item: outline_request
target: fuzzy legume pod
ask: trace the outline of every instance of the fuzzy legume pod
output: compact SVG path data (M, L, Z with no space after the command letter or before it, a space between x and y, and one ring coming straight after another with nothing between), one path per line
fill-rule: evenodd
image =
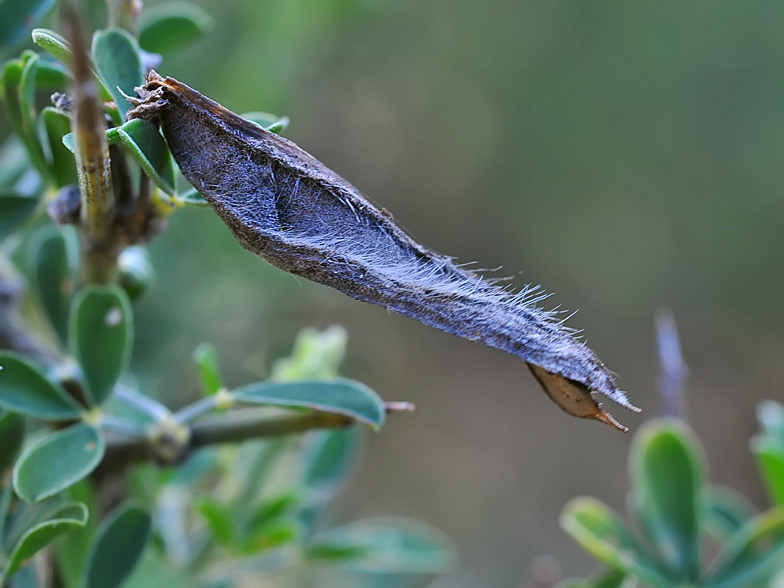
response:
M535 305L541 297L531 288L514 294L417 243L396 224L391 214L373 205L352 185L293 143L231 112L182 83L150 71L145 86L137 88L138 98L128 98L134 105L127 118L143 118L160 125L174 157L186 178L205 198L243 246L284 271L333 287L356 299L381 306L447 332L522 357L544 390L558 406L577 417L598 419L621 430L626 429L601 408L593 395L597 392L630 409L638 411L616 385L613 376L596 355L551 313Z

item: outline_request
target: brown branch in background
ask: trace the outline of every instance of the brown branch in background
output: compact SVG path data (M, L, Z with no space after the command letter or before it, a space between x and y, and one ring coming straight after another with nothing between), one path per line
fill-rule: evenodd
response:
M256 411L245 410L240 413L206 418L191 427L191 436L190 447L197 448L213 444L238 442L246 440L263 437L277 436L305 431L316 428L344 428L356 422L349 417L340 415L324 413L311 413L280 417L269 417L261 419L251 413Z
M81 198L82 269L83 279L87 282L107 283L113 280L118 252L112 238L115 204L111 179L111 166L108 143L105 135L106 123L98 88L91 71L80 19L73 6L66 3L63 10L64 31L73 48L72 71L74 75L73 90L73 109L72 128L75 140L77 165Z
M329 413L311 412L299 414L270 414L267 409L246 409L208 417L180 430L158 427L146 438L131 438L112 434L108 436L106 454L96 472L98 479L124 470L128 465L152 459L167 466L182 462L192 451L205 446L226 443L237 443L252 439L260 439L304 432L313 429L332 429L348 427L355 421L348 417Z

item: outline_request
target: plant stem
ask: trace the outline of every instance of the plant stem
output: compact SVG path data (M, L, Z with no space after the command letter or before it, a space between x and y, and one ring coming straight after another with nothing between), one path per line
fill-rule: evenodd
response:
M152 398L128 386L120 384L115 387L114 394L116 399L126 405L153 418L157 422L172 417L172 413L166 406Z
M214 410L218 405L221 399L214 396L208 396L210 397L203 398L181 409L174 414L174 420L179 424L183 424L193 420Z
M90 69L89 57L86 52L80 20L73 8L64 10L64 20L73 49L72 69L74 74L73 97L74 106L72 127L75 141L75 154L77 165L81 198L82 252L82 271L84 282L107 283L113 281L116 272L117 248L112 241L112 231L115 214L115 204L112 188L109 149L105 134L106 122L97 86Z
M316 429L344 428L352 424L353 420L345 416L317 412L276 414L272 417L267 408L255 410L249 409L205 418L189 428L190 434L187 445L178 452L179 460L184 459L191 451L205 446L224 443L236 443L252 439L276 437ZM161 456L149 439L132 439L125 437L108 436L107 441L107 452L102 463L106 470L123 470L128 464L148 460L152 457L161 462Z
M133 423L125 420L114 417L110 415L102 415L100 422L100 425L105 429L124 435L135 438L145 438L146 432Z
M248 439L270 437L305 431L317 428L344 428L355 422L346 416L317 412L271 417L267 414L261 414L257 411L247 409L240 412L217 416L200 421L191 427L191 447L195 448L220 443L240 442Z

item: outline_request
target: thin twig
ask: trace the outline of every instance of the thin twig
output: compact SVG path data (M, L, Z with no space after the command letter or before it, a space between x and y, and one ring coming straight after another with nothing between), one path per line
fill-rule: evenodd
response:
M75 149L81 198L82 245L83 251L82 270L85 281L103 283L112 281L116 266L117 251L110 242L115 214L115 203L112 189L110 155L105 133L106 127L104 114L97 86L91 71L89 58L86 51L80 20L73 6L65 4L63 15L65 28L73 49L72 71L74 75L73 92L74 113L72 127L75 140Z

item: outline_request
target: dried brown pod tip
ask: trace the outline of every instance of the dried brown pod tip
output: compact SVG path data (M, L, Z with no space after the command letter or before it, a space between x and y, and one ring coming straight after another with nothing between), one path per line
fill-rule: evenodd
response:
M138 98L128 98L134 105L127 118L143 118L160 125L174 157L186 178L205 198L243 246L283 270L332 287L356 299L376 304L450 333L514 354L526 361L546 393L564 410L578 417L595 419L626 430L601 408L593 395L597 392L634 411L638 411L615 385L613 375L555 314L535 306L542 296L536 287L515 293L504 290L482 276L455 264L452 259L432 251L412 239L395 222L391 215L370 203L356 188L295 144L244 119L182 83L151 71L144 86L137 89Z

